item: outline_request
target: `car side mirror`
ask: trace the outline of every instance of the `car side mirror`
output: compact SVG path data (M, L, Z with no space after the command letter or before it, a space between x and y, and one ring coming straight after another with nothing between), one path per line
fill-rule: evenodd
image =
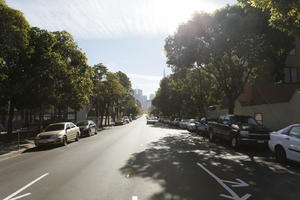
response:
M285 130L287 131L284 131L280 134L287 135L288 135L289 131Z

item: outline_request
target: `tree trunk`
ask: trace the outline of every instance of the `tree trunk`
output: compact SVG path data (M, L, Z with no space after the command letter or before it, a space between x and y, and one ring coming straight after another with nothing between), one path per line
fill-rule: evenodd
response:
M96 105L96 124L98 128L99 118L99 103L97 100Z
M104 113L103 109L104 110L102 106L101 114L99 115L101 115L100 118L100 126L102 129L103 125Z
M26 115L24 117L25 121L24 126L27 127L29 126L29 112L26 108L24 115Z
M108 109L108 105L106 105L105 108L105 124L103 125L107 126L107 121Z
M234 100L229 100L228 105L228 110L229 114L234 114L235 102Z
M13 100L10 100L9 105L8 113L7 128L7 132L10 136L12 134L13 126L12 122L13 122L14 115L14 111L15 107L14 102Z
M40 109L39 112L39 129L40 131L43 127L43 124L44 120L43 122L44 116L44 114L43 109Z
M109 104L108 103L106 116L107 122L107 126L111 125L110 124L110 110L111 108Z

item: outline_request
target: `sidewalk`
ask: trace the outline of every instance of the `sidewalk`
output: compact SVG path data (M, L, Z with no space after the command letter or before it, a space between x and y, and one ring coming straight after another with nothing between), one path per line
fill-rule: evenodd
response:
M19 146L17 141L15 141L7 143L0 141L0 160L17 155L21 153L27 149L32 148L36 145L34 145L34 140L32 139L25 139L20 141L20 145Z

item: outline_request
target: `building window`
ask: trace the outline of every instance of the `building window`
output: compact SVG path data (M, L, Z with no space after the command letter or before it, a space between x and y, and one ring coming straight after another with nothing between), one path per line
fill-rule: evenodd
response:
M291 56L296 56L296 48L293 48L289 53L288 55Z
M51 114L49 113L45 113L44 116L44 120L51 120Z
M284 68L284 83L294 83L298 82L298 73L296 68Z

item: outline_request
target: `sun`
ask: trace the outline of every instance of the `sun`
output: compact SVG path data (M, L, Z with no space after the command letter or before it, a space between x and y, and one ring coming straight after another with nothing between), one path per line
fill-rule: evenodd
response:
M159 17L161 21L162 25L167 26L170 32L171 32L175 31L179 24L185 22L192 17L192 15L196 12L212 12L217 9L223 6L222 5L215 3L211 1L210 2L202 0L152 0L152 3L154 3L155 7L154 11L155 15Z

